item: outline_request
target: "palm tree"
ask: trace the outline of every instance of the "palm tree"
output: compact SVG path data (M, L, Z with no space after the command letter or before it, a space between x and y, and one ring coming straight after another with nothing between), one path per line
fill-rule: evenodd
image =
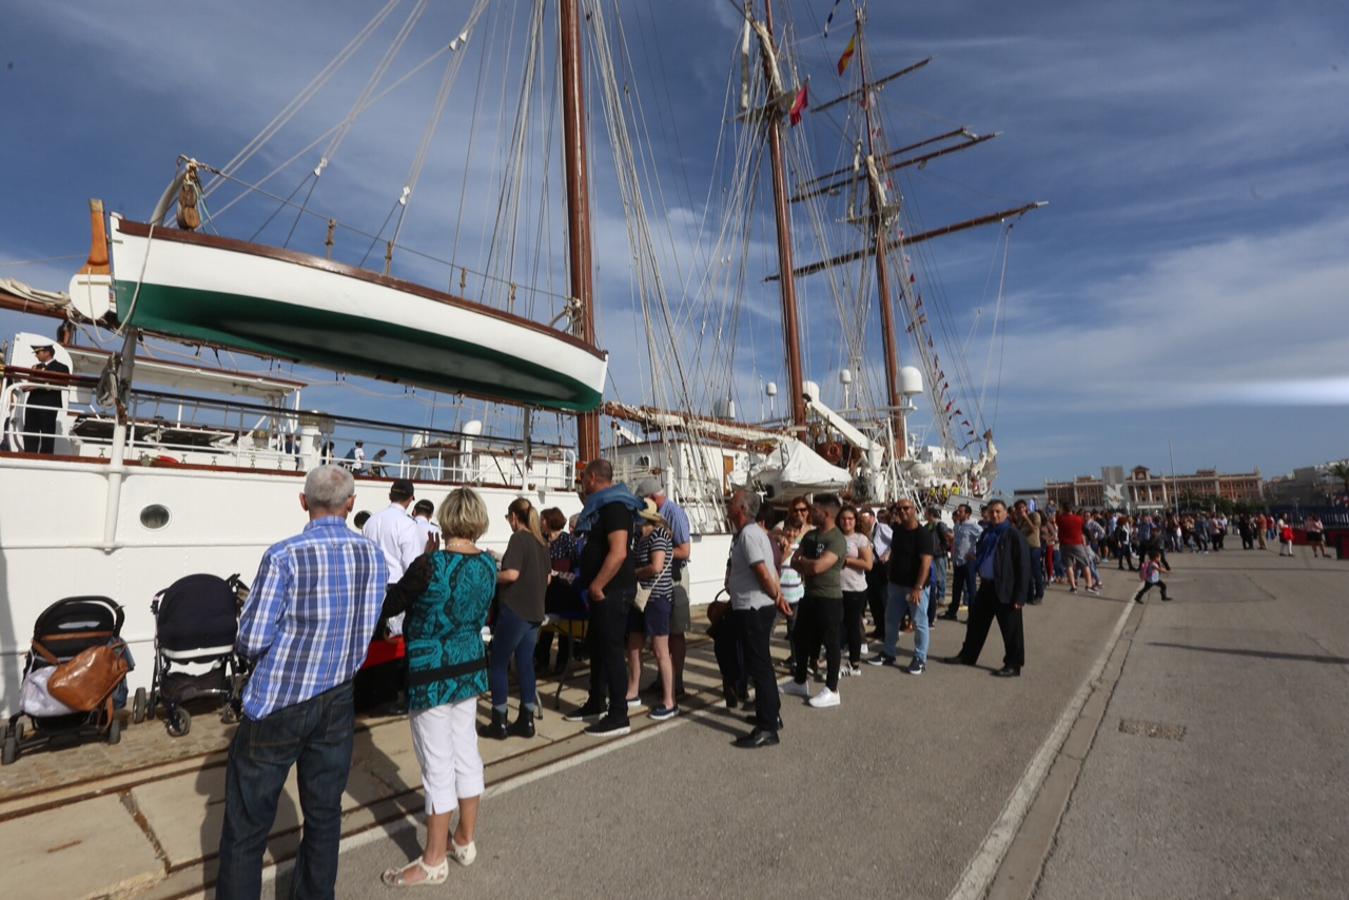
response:
M1349 494L1349 460L1344 460L1331 464L1328 469L1330 475L1340 480L1343 485L1345 494Z

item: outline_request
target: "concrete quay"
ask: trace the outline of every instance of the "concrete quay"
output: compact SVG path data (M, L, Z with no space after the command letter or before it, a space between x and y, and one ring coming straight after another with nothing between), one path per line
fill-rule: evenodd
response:
M450 889L485 896L797 896L869 892L908 897L1339 896L1349 862L1333 848L1347 846L1344 677L1349 673L1349 627L1338 613L1349 579L1344 563L1235 551L1173 559L1175 603L1131 604L1136 577L1107 567L1104 597L1051 588L1043 605L1026 609L1028 667L1021 679L993 680L1002 645L992 634L978 670L932 663L923 677L865 665L862 678L842 680L840 708L816 711L785 697L782 746L749 753L729 744L746 726L722 705L709 642L690 647L686 714L666 724L637 718L630 738L596 742L548 708L536 740L482 741L488 781L475 866L452 871ZM183 742L169 739L158 722L131 727L118 748L89 747L28 757L0 772L0 861L35 897L177 897L209 893L222 811L225 729L203 715ZM378 872L417 851L422 803L408 726L402 719L369 719L361 727L347 793L339 897L384 895ZM273 833L265 894L288 892L288 867L298 841L298 802L291 781ZM938 658L957 650L965 625L938 620L931 653ZM582 700L579 677L562 693L564 709ZM120 769L85 757L90 750L121 762Z

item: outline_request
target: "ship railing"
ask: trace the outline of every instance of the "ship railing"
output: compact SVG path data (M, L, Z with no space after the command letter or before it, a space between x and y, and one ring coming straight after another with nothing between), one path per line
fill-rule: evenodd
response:
M322 463L344 464L359 477L392 479L398 476L432 482L532 489L571 490L575 485L576 457L574 448L523 439L409 425L364 418L148 390L133 390L128 395L123 446L124 459L150 466L201 466L210 468L302 472ZM97 403L95 378L33 372L33 377L7 379L0 398L4 418L0 452L25 452L24 416L38 407L26 401L30 391L61 387L64 391L54 442L54 456L111 459L118 432L115 412ZM357 440L362 443L363 461L354 452Z

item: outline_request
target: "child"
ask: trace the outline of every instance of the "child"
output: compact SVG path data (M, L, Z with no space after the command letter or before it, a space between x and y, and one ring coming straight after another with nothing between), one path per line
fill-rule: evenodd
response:
M1163 568L1160 550L1154 549L1148 551L1146 560L1139 566L1139 572L1142 585L1133 598L1135 603L1144 604L1144 597L1154 585L1160 589L1162 601L1169 601L1166 583L1160 579ZM1168 566L1165 571L1170 571Z
M1279 524L1280 552L1280 556L1294 557L1293 547L1294 543L1294 530L1289 522L1281 519Z

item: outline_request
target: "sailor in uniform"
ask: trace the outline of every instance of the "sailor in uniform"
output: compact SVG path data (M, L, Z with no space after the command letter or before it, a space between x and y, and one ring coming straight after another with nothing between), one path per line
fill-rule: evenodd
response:
M26 398L24 419L24 450L29 453L53 454L58 412L63 408L64 389L60 387L46 387L29 390ZM55 347L50 344L31 346L39 362L32 369L66 375L70 374L70 368L55 359Z

